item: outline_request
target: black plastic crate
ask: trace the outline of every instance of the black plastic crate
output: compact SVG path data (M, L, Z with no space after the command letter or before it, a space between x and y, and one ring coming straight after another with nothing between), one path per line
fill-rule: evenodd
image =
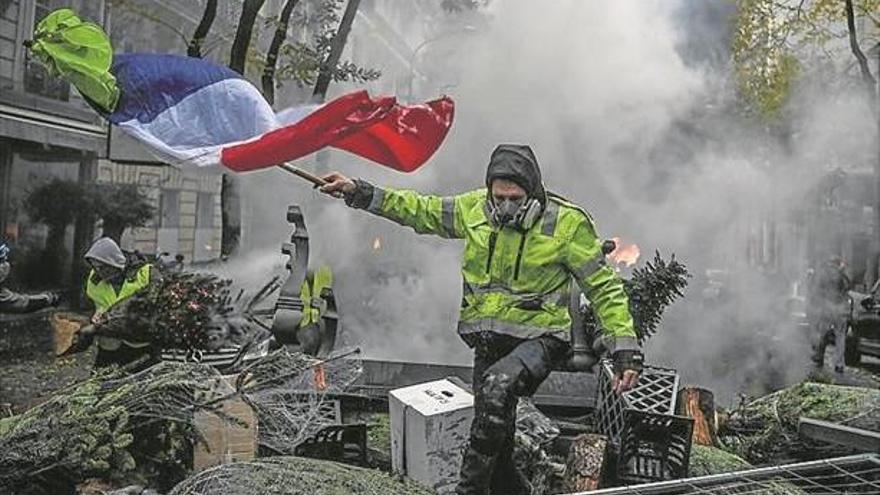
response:
M679 376L675 370L649 366L645 366L634 389L619 395L612 390L613 376L612 362L604 360L599 367L596 408L598 432L608 437L615 455L615 474L620 482L637 483L675 479L686 476L690 453L693 422L691 418L674 415L679 385Z
M596 408L598 428L600 433L607 436L612 443L619 445L621 436L626 424L626 411L631 410L670 415L674 414L679 386L679 376L675 370L650 366L645 366L634 389L619 395L612 390L613 368L610 360L604 360L599 366Z
M693 426L693 419L688 417L628 410L626 424L622 434L617 459L616 473L618 480L628 483L642 483L683 478L687 477Z

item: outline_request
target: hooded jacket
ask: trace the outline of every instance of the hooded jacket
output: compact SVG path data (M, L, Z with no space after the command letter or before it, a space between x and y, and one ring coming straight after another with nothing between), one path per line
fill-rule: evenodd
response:
M544 190L537 161L529 146L501 145L493 152L486 174L487 187L457 195L444 197L421 194L413 191L379 188L358 179L356 191L345 198L347 203L423 233L464 240L465 245L462 263L463 292L458 331L468 344L473 342L469 336L483 332L493 332L521 338L533 338L549 333L564 340L570 339L571 318L568 309L573 278L590 301L604 333L600 344L611 351L639 348L622 279L606 264L601 241L590 216L577 206ZM488 187L495 178L505 178L518 184L543 204L540 219L526 231L492 225L487 216Z
M95 260L123 271L126 267L126 257L115 241L107 237L103 237L94 242L84 257L87 259Z
M546 194L537 160L530 147L525 145L502 144L496 147L491 156L486 175L486 189L491 191L491 183L496 179L507 179L517 184L525 190L529 198L538 199L542 205L546 205Z
M126 256L114 240L105 237L97 240L91 247L85 255L86 259L98 261L122 270L124 275L121 285L117 286L108 281L99 279L94 270L90 271L86 284L86 294L95 306L97 314L104 314L111 310L121 313L127 310L125 304L133 295L146 289L152 285L161 283L161 276L154 270L152 264L145 264L130 273L124 273L128 269ZM132 347L143 347L149 344L141 342L125 341L101 335L98 339L98 346L106 350L116 350L123 344Z

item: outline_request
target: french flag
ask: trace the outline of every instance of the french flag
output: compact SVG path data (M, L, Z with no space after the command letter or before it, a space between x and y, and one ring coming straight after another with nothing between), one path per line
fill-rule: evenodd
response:
M150 54L116 54L110 72L116 77L121 96L113 112L108 114L96 107L107 119L145 145L157 157L174 166L193 169L220 165L237 172L256 170L303 157L328 146L344 150L399 171L410 172L424 164L440 146L452 123L455 108L452 99L445 97L419 105L406 106L398 104L394 97L371 98L366 91L353 92L320 105L307 105L275 112L254 86L239 74L225 67L200 59L176 55Z

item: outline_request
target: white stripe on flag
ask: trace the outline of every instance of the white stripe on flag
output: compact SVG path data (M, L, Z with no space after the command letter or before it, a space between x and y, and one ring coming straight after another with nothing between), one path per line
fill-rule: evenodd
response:
M252 139L279 126L278 120L270 107L253 85L246 81L238 79L230 79L215 83L200 89L159 114L150 122L139 122L136 118L120 123L119 127L147 146L154 155L176 167L199 168L219 165L219 152L224 146Z

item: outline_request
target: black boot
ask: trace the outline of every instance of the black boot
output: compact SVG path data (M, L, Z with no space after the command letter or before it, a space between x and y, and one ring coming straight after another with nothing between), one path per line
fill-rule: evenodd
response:
M463 455L462 464L460 475L460 480L455 493L458 495L488 495L491 480L495 465L497 461L497 454L493 455L485 455L477 451L469 446Z
M531 484L524 474L517 468L512 456L513 447L511 445L510 450L506 450L500 455L495 468L491 484L490 495L529 495L532 491Z

